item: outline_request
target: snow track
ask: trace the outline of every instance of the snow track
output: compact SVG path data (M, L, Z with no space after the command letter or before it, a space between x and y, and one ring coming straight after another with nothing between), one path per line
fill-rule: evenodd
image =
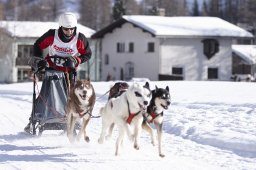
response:
M152 146L149 135L144 131L142 133L140 150L133 149L132 143L127 140L124 141L120 156L114 156L115 146L115 142L117 135L117 129L114 129L112 138L101 145L97 142L101 129L101 118L95 118L90 120L87 131L91 141L88 143L81 141L74 144L70 144L66 135L59 131L55 130L49 131L44 131L42 137L32 137L24 133L23 130L28 121L32 106L32 88L31 83L25 83L5 85L0 85L0 157L0 169L10 170L27 169L35 170L44 169L66 169L70 170L85 169L102 169L106 170L125 169L160 169L167 170L171 169L182 170L223 170L256 170L256 133L255 129L256 121L256 88L255 84L251 83L209 82L150 82L152 88L155 84L159 87L164 87L169 84L172 98L172 103L168 111L164 112L164 119L163 150L166 155L166 158L159 158L158 153L157 146ZM98 115L100 107L104 105L108 96L101 96L110 88L111 82L95 82L94 85L98 100L92 115ZM236 96L231 90L246 89L243 93L239 91ZM190 88L194 88L192 93Z

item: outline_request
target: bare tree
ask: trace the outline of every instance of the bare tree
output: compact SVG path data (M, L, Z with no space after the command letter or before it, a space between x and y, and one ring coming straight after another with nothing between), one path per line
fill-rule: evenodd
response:
M208 15L210 16L221 17L221 0L210 0L209 3L209 11Z
M44 21L54 21L57 17L58 16L60 11L63 6L64 0L41 0L37 1L31 0L9 0L4 3L5 12L4 13L5 17L4 18L8 20L17 20Z
M143 0L141 4L143 9L143 13L141 13L145 15L151 14L150 11L151 10L155 7L157 7L157 9L164 9L165 11L165 15L168 16L184 16L188 14L187 6L186 4L186 0Z
M35 3L32 1L30 5L26 5L27 10L29 11L29 15L31 16L35 15L34 19L29 19L31 20L48 21L55 21L59 15L64 5L64 0L40 0L39 3Z
M0 2L0 20L3 20L4 16L4 6L3 2Z
M139 3L135 0L125 0L125 5L124 3L126 10L126 15L137 15L141 14L141 9L140 4L137 4Z
M93 29L98 30L109 24L111 21L111 0L103 0L105 1L99 0L82 0L80 3L80 23L89 27Z
M238 21L241 22L252 23L256 21L256 12L255 14L256 8L256 1L254 0L244 0L243 2L245 3L240 3L239 6L239 14Z

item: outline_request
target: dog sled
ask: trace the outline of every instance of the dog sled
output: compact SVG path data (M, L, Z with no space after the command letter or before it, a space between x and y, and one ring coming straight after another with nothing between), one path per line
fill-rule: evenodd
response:
M37 96L36 93L36 75L41 74L42 70L37 67L38 60L43 60L41 59L35 58L31 65L32 67L34 79L33 77L33 96L32 111L31 116L29 120L29 124L25 127L25 131L33 135L41 136L43 131L48 130L66 130L66 121L65 110L69 88L69 77L68 73L63 72L54 70L50 68L45 68L43 81L40 92ZM64 67L69 66L67 58L56 56L51 57L52 61L57 62ZM74 70L73 75L73 80L70 81L75 81L76 72Z

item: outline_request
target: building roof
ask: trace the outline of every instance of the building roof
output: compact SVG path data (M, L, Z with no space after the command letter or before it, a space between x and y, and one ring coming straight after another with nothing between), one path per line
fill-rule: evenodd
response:
M102 38L105 34L113 31L117 27L121 27L125 23L130 23L137 27L138 27L154 36L159 37L206 37L204 36L212 37L216 37L216 36L220 37L243 38L252 38L253 36L251 33L237 26L219 18L215 17L191 17L187 16L183 17L171 17L155 16L133 15L128 16L124 16L120 19L92 35L92 38Z
M239 56L243 59L249 64L256 64L256 45L232 45L232 50L235 54Z
M30 37L34 38L39 37L44 34L44 33L50 29L57 29L59 26L60 25L56 22L43 22L25 21L0 21L0 28L4 28L11 36L20 37ZM91 29L80 24L79 23L77 27L79 31L79 32L83 33L86 37L90 38L93 33L95 33L95 31Z

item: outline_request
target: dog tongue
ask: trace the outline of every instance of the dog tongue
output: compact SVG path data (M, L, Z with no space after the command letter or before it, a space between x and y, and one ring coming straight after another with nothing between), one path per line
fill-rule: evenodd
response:
M146 106L144 105L142 105L138 103L140 107L142 110L146 110Z
M80 95L80 96L84 101L86 99L86 95Z
M161 105L163 108L167 110L168 108L168 106Z

